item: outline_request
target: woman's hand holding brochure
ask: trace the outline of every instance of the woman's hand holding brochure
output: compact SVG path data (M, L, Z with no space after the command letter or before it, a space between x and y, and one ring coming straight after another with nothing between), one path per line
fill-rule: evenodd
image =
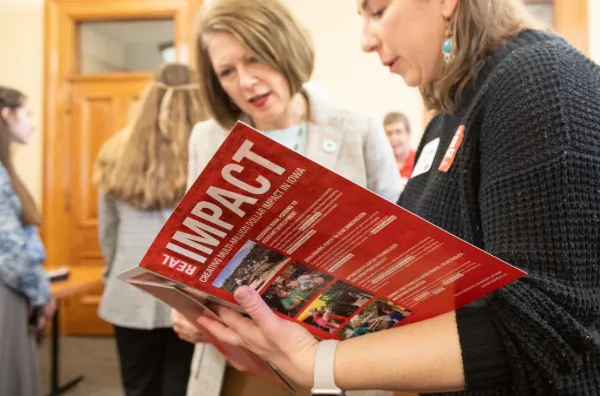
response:
M277 317L256 291L249 287L240 287L235 294L236 299L249 315L251 319L221 305L210 306L211 310L218 314L223 323L217 321L207 316L199 318L198 323L221 342L230 345L243 347L256 354L273 365L297 384L307 388L312 387L314 360L318 341L311 333L299 324Z
M208 341L206 337L198 327L198 326L191 323L181 313L176 310L172 310L171 318L172 320L174 330L182 340L194 344Z

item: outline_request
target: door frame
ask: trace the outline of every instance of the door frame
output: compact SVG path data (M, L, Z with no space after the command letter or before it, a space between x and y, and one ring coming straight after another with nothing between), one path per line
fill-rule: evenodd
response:
M44 95L43 148L43 223L41 231L47 251L47 267L54 268L69 264L69 235L66 226L70 214L69 165L67 157L71 131L69 130L71 79L75 74L78 60L77 27L78 22L172 18L175 23L175 42L179 62L188 62L194 46L193 27L196 13L200 5L201 0L46 0L45 5Z

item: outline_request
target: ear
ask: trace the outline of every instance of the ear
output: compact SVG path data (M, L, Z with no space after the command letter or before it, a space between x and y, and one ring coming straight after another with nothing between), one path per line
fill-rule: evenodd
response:
M442 15L445 19L449 20L453 15L457 6L457 5L460 0L440 0L441 9Z
M0 112L0 117L4 122L8 124L9 122L9 118L11 114L11 109L8 107L4 107Z

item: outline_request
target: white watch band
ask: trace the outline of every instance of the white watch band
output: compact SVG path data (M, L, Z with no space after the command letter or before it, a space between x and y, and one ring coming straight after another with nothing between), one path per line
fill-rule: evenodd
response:
M336 386L334 378L334 362L336 349L339 342L338 340L323 340L318 345L315 357L314 368L314 385L312 389L312 395L335 395L342 396L346 394L343 390Z

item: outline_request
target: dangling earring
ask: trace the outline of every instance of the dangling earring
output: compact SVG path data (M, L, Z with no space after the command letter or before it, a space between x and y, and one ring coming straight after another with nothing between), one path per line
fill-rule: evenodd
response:
M453 51L454 49L454 37L451 31L450 27L449 26L446 32L446 39L443 41L442 48L444 62L447 64L453 59L454 55Z

